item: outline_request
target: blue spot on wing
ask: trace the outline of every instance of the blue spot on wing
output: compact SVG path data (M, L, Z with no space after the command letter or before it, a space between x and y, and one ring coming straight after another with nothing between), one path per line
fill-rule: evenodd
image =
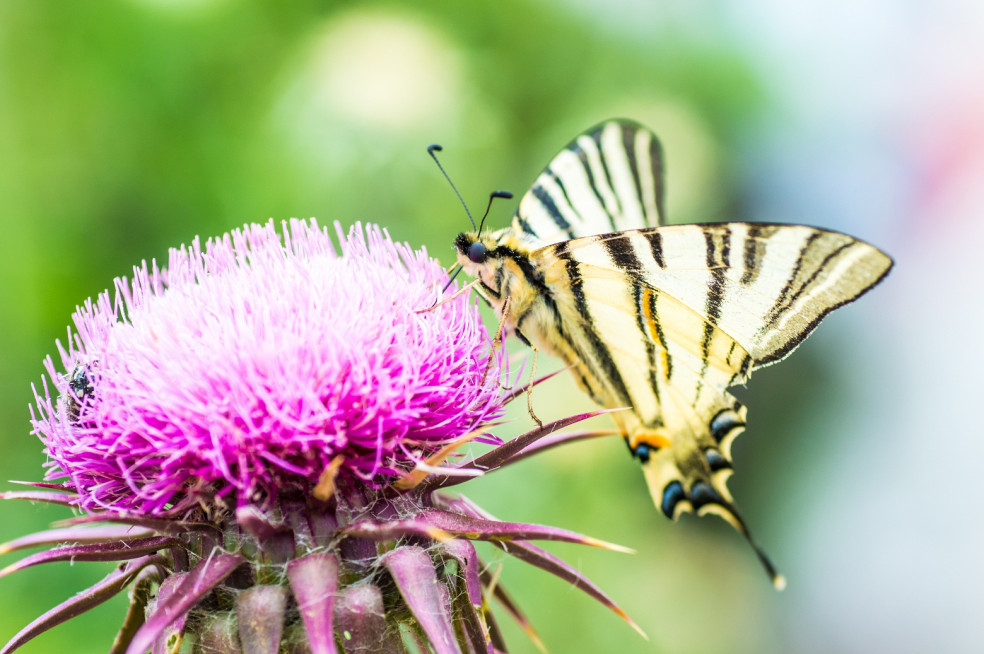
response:
M647 443L641 443L632 451L632 455L638 458L641 463L647 463L650 459L651 453L657 450Z
M730 409L724 409L714 416L709 424L709 429L713 438L719 443L735 428L744 426L744 422Z
M731 465L725 457L721 453L714 449L709 448L705 452L705 458L709 468L713 472L731 467Z
M679 501L684 500L686 497L682 484L675 480L666 485L664 489L662 498L661 509L667 517L672 518L673 516L675 507Z
M691 488L690 496L691 502L695 509L710 503L723 504L724 500L709 484L701 481L696 481Z

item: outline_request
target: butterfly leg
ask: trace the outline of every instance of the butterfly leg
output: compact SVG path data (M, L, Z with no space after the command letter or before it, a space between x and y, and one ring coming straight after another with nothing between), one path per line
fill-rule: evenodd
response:
M510 298L506 297L502 307L500 320L496 329L495 333L480 384L484 386L484 384L490 369L497 350L502 347L503 340L502 336L510 302Z
M430 306L423 309L416 310L415 313L420 314L429 312L452 301L473 288L481 281L476 279L442 300L437 300Z
M538 358L539 349L531 344L531 347L533 351L533 361L531 369L530 380L526 390L528 409L529 414L531 417L537 424L539 428L543 428L543 423L536 415L533 410L532 403L532 393L534 384L536 379L535 375Z

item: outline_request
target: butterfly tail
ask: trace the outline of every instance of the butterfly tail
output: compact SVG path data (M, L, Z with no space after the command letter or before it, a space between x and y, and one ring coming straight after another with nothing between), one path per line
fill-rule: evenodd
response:
M783 590L786 585L785 577L778 571L772 561L752 536L745 522L731 502L710 501L696 509L697 515L715 514L721 517L742 534L755 553L768 575L773 586L778 590Z
M658 509L671 519L676 520L682 513L693 512L701 516L709 514L718 515L734 527L746 540L752 548L776 589L781 591L785 586L785 579L753 537L746 523L738 511L726 487L726 481L731 472L728 448L722 448L724 452L711 445L703 449L704 455L698 456L701 450L693 447L685 448L678 446L678 441L669 446L647 451L647 456L641 456L644 474L653 500ZM707 434L704 438L695 438L692 442L713 443ZM633 440L640 441L646 437L638 434ZM634 451L640 452L638 445Z

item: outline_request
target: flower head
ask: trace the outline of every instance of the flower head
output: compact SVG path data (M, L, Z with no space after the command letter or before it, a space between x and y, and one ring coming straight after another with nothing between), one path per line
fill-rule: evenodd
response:
M565 418L504 442L487 433L505 403L521 393L501 394L502 354L484 329L474 303L463 293L434 303L448 276L427 254L393 242L378 227L337 229L341 252L315 223L292 221L279 237L272 224L246 227L204 245L172 250L166 270L151 263L77 311L67 347L60 347L62 373L50 358L45 362L56 397L46 383L38 393L33 425L49 457L46 479L30 491L3 493L2 498L51 502L83 510L80 516L0 546L0 554L38 545L49 547L0 570L0 577L33 565L63 561L119 561L107 578L39 617L8 642L1 654L130 587L131 608L112 648L112 652L191 651L220 653L306 651L316 654L375 651L490 652L505 650L486 601L493 596L532 635L528 622L478 556L473 540L489 541L514 556L570 582L621 615L622 611L578 571L529 541L540 539L616 547L563 529L498 521L465 498L449 496L442 490L554 446L598 433L553 434L599 411ZM449 462L457 447L474 439L496 447L470 460Z
M477 308L462 297L425 312L415 312L433 304L445 272L425 254L392 242L377 228L354 227L346 237L339 232L342 254L337 254L326 230L294 220L280 241L272 223L237 230L221 239L172 251L166 271L152 265L135 269L133 281L118 280L115 298L105 293L75 313L78 335L62 353L63 377L48 360L48 372L64 401L61 408L45 393L38 397L39 418L34 421L51 461L48 480L67 479L83 507L158 514L219 497L232 507L274 501L280 496L306 493L336 457L341 457L338 473L379 487L494 414L498 399L496 370L488 371L488 337L477 318Z

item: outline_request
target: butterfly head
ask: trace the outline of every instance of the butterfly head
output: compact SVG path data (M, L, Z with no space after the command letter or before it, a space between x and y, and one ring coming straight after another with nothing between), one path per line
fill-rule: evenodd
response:
M484 270L494 267L495 261L499 259L498 244L495 233L480 234L475 232L459 233L454 242L457 255L457 262L469 275L477 277L481 276L486 281L480 273Z

